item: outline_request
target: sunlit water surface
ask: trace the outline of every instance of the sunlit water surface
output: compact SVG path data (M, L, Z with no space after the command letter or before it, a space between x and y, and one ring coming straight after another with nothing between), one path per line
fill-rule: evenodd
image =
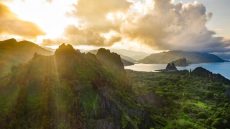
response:
M186 67L177 67L179 71L180 70L191 70L189 69L193 70L198 67L202 67L214 73L219 73L226 77L226 78L230 79L230 62L226 62L222 63L209 63L193 64ZM135 71L152 72L158 72L155 70L165 69L166 65L167 64L137 64L130 66L126 66L125 69L129 69Z

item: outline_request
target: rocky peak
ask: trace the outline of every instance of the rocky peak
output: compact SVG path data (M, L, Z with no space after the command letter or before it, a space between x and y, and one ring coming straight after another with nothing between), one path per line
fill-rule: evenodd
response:
M166 70L169 71L177 71L177 69L174 63L168 63L166 67Z
M59 46L59 48L55 51L55 55L64 55L62 54L67 55L73 55L78 53L80 51L75 50L72 45L68 44L64 44L63 42L63 44Z
M96 55L101 61L106 63L107 64L112 66L110 67L114 66L120 69L124 69L124 66L121 60L121 59L120 55L119 55L115 53L109 52L111 51L104 48L100 48L97 53Z
M7 45L7 46L12 45L16 45L17 41L16 39L12 38L13 39L3 40L5 41L0 41L0 44Z
M5 42L9 42L16 43L18 41L16 39L12 38L11 39L5 40Z

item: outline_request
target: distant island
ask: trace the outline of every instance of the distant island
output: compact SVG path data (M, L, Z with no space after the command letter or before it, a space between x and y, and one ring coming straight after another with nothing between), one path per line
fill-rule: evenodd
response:
M172 62L176 64L178 66L185 66L189 64L206 63L222 62L226 62L227 61L213 54L200 52L195 52L177 51L167 51L169 52L164 52L153 54L150 55L139 61L140 63L151 64L166 64Z

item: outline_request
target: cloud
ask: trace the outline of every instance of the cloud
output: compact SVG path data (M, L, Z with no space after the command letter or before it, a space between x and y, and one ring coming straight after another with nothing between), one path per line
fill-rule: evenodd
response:
M180 3L176 4L169 0L145 0L148 3L138 0L99 0L95 1L91 0L79 0L74 6L75 8L70 15L80 19L81 26L68 26L64 35L66 41L76 44L80 44L102 46L108 46L123 40L136 41L149 46L154 49L165 50L176 50L199 51L216 52L225 51L229 51L230 42L223 39L223 37L217 37L215 31L209 30L206 26L213 14L208 12L203 4L197 2L189 3ZM116 33L106 37L106 32L108 35L111 31Z
M107 33L104 35L97 32L89 29L90 28L80 28L73 25L69 25L66 29L64 33L64 37L57 39L47 39L43 40L43 45L47 46L58 45L61 43L59 42L64 42L69 43L73 45L85 45L102 46L110 46L117 42L121 40L121 36L116 33Z
M118 35L111 35L110 37L106 37L96 31L92 30L89 28L78 28L75 26L72 25L68 26L65 32L65 36L66 42L69 42L76 45L82 44L86 45L103 46L110 46L116 42L118 42L120 40L120 36Z
M104 39L97 33L88 29L80 29L72 25L73 26L68 26L65 32L65 35L68 40L68 42L71 42L73 44L77 44L94 45L103 45L104 41Z
M0 4L0 33L3 34L9 34L21 36L25 37L29 37L30 38L35 37L41 35L45 34L44 33L40 28L33 23L31 22L25 21L20 19L12 12L11 11L7 6L1 3Z
M215 32L209 30L206 26L207 22L211 19L213 13L207 13L206 9L204 5L196 2L183 4L181 3L177 4L173 4L170 0L154 0L154 8L144 15L130 14L126 21L122 24L121 29L121 33L132 40L137 40L153 48L161 49L178 50L201 51L206 51L210 52L215 51L227 51L226 47L229 46L229 42L224 40L222 37L215 37Z
M59 39L51 40L44 40L43 46L45 44L50 44L55 41L59 41L66 42L70 43L74 45L84 45L105 46L110 46L117 42L121 41L121 36L119 35L120 27L122 21L120 18L123 13L127 12L131 4L132 3L125 0L99 0L95 1L91 0L78 0L74 6L74 10L70 13L68 13L68 15L76 17L82 23L81 26L69 25L65 30L63 38ZM114 19L108 19L108 17L112 17ZM116 32L114 33L110 33L111 31Z
M94 29L94 31L107 31L110 29L116 29L119 23L115 24L110 22L106 17L109 13L118 12L126 12L131 4L131 3L125 0L78 0L78 1L75 6L75 10L73 11L73 15L77 16L79 18L86 24L88 28Z

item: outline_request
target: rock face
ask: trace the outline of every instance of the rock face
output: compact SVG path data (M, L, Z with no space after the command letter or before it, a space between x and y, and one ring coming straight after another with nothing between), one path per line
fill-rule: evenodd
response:
M230 80L229 80L220 74L215 74L201 67L198 67L192 71L192 74L198 76L205 77L211 80L218 81L220 81L227 84L230 84Z
M165 70L168 71L177 71L177 69L174 63L168 63Z

